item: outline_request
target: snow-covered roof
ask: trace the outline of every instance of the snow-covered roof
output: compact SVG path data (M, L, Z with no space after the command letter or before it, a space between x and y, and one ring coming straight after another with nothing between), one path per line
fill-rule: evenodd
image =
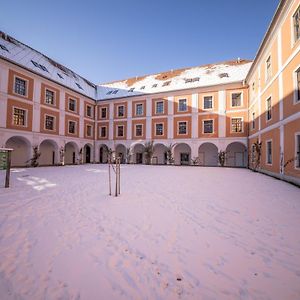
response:
M0 31L0 57L4 58L24 67L52 80L88 97L95 99L96 93L96 87L95 85L66 67L60 64L39 52L22 43L10 36Z
M203 87L244 81L253 61L237 59L239 60L206 65L183 69L173 70L166 72L150 75L132 78L125 80L98 85L97 99L102 100L125 97L147 94L166 92L174 90L180 90Z

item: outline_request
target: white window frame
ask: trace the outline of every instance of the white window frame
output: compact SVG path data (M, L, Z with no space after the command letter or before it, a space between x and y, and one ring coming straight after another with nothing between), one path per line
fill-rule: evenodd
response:
M244 118L242 117L231 117L230 120L230 132L236 134L240 134L244 133ZM232 119L241 119L242 127L242 131L240 132L232 131Z
M163 100L155 100L155 114L158 115L164 114L165 110L165 101ZM157 103L158 103L161 102L163 103L163 111L161 112L157 112Z
M139 137L139 138L143 137L144 133L144 124L140 123L136 123L138 124L134 124L134 137ZM136 133L136 129L139 124L142 128L142 134L140 135L136 135L137 131Z
M47 105L52 106L56 106L56 100L57 94L56 96L56 91L51 89L47 87L45 89L45 95L44 104ZM54 103L52 104L46 102L47 90L51 92L53 92L54 97L53 100L54 98Z
M256 126L256 113L257 112L253 111L251 113L251 130L255 130ZM253 117L254 114L254 119Z
M93 137L93 126L89 124L86 124L86 136L89 137ZM88 135L88 127L91 127L91 135Z
M106 125L100 125L99 128L99 137L102 138L107 138L107 136L108 126ZM105 131L105 136L102 136L102 128L106 128Z
M266 111L265 115L266 123L270 122L272 120L273 116L273 112L272 99L273 99L271 94L270 96L266 97L265 104L265 111ZM272 118L268 119L268 101L271 97L271 117Z
M70 97L68 99L68 111L73 113L77 113L77 99ZM74 110L70 110L70 100L74 100L75 102L75 110L73 111Z
M255 163L256 153L254 142L251 147L251 162L252 164Z
M162 122L156 122L158 123L154 123L154 127L155 131L154 130L154 135L158 137L164 136L164 123ZM162 125L162 134L161 135L157 135L157 130L156 126L158 125Z
M178 106L177 104L178 112L187 112L188 110L188 99L186 98L179 98L178 101ZM185 104L186 108L185 110L181 110L180 107L180 101L182 101L185 100Z
M50 115L52 114L45 113L44 116L44 129L45 131L49 131L51 132L56 131L56 116L54 115ZM54 119L53 123L54 121L54 124L53 129L47 129L46 126L46 118L47 116L55 118Z
M266 139L266 165L271 166L273 165L273 141L272 139L268 139L267 141ZM271 142L271 163L268 162L268 143Z
M78 124L77 126L77 121L72 120L68 120L68 134L75 135L77 134L77 130ZM75 126L75 132L73 133L70 132L70 122L74 122L75 124L74 128Z
M27 109L20 107L16 106L12 106L12 126L19 126L25 128L29 127L28 126L28 109ZM25 112L25 125L18 125L14 124L14 111L15 107L17 109L24 110Z
M125 105L123 104L119 104L121 105L117 105L117 117L120 118L125 118L126 113L125 112ZM121 117L119 114L119 107L123 107L123 114Z
M140 102L139 103L135 103L135 116L143 116L144 114L144 103ZM143 106L142 107L142 113L140 114L136 113L138 112L137 107L139 105Z
M21 76L15 75L14 73L13 88L13 94L19 96L19 97L28 98L29 92L28 94L29 86L29 80ZM25 95L22 95L15 92L15 82L16 78L20 79L24 81L25 81Z
M203 119L202 122L202 134L206 134L204 135L210 134L214 134L215 132L215 124L214 119ZM212 132L206 133L204 131L204 122L206 121L212 121L212 130L213 128Z
M234 108L239 108L243 107L244 103L244 92L242 91L236 90L238 91L231 91L230 94L230 107L236 109ZM241 105L237 106L232 106L232 95L234 94L241 94Z
M214 109L214 96L212 95L206 94L208 95L203 95L202 98L202 109L206 111L210 111ZM206 97L211 97L212 101L212 108L205 108L204 106L205 100L204 98Z
M272 68L272 57L271 53L269 53L265 61L265 82L269 82L267 81L271 80L273 71ZM270 76L268 76L268 73L267 62L270 57Z
M104 107L100 107L100 119L107 119L108 115L108 109L105 105ZM102 110L105 110L106 111L105 116L107 117L102 117Z
M295 160L294 164L294 168L297 170L300 170L300 163L298 167L297 164L297 163L299 160L297 156L298 156L297 152L298 148L297 145L298 140L297 142L297 136L300 136L300 131L298 132L296 132L295 135L295 152L294 150L296 160ZM300 141L299 142L300 144ZM300 154L299 155L300 157Z
M298 9L299 11L300 7L300 4L291 15L290 21L291 35L292 39L291 37L291 48L293 48L296 43L300 41L300 38L296 40L294 26L294 16L296 13Z
M182 136L188 135L189 134L188 131L188 121L181 121L177 121L177 135ZM186 124L186 133L179 133L179 123L184 123L185 122Z
M89 104L86 104L86 116L90 118L93 118L93 106ZM92 108L91 109L91 114L89 117L88 112L88 107Z
M297 73L296 73L298 69L300 72L300 66L299 64L295 70L293 70L293 75L294 95L293 104L295 105L300 103L300 99L298 99L298 90L296 89L298 89L297 85L298 87L297 80Z
M116 137L121 138L121 137L125 137L125 126L123 125L116 125ZM123 127L123 134L124 135L120 136L118 130L119 127Z

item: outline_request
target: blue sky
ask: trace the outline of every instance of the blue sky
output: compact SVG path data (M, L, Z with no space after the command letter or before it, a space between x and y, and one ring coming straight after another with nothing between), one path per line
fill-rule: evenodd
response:
M101 83L174 69L222 61L239 57L249 59L254 57L278 4L278 0L253 0L249 1L239 0L217 0L213 1L191 0L123 0L98 1L94 0L76 1L64 0L40 1L31 0L25 1L2 1L0 13L0 29L70 68L95 83Z

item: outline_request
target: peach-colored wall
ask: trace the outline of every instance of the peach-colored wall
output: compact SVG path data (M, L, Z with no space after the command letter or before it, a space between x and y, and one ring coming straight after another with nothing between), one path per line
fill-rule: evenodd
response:
M114 139L117 140L126 140L127 138L127 121L114 121ZM124 127L124 136L122 137L118 137L117 134L117 126L119 125L123 125Z
M79 117L71 115L65 115L65 134L66 136L75 137L79 137ZM72 134L68 132L68 121L75 121L76 123L76 129L75 134Z
M43 108L42 106L41 110L40 123L40 132L48 134L53 134L58 135L59 133L59 124L60 119L59 116L60 116L59 112L52 109ZM55 120L54 130L47 130L45 127L45 123L46 115L52 116L56 119Z
M71 113L74 114L79 114L80 98L68 93L65 93L65 109L66 111ZM73 99L76 100L76 110L74 111L69 110L69 99Z
M182 139L191 138L191 136L192 120L190 116L184 116L180 117L174 117L174 126L173 124L174 139ZM182 121L186 121L187 123L187 134L178 134L178 123Z
M97 133L97 139L100 140L108 140L109 128L109 122L99 122L97 128L98 128ZM106 127L106 137L100 137L100 133L101 127L105 127L104 126Z
M199 126L198 134L199 138L217 138L218 136L218 118L219 120L218 114L210 114L206 115L199 115L199 116L198 120ZM213 127L214 129L213 133L204 133L203 122L205 120L210 120L212 119L213 121Z
M132 139L134 140L145 139L146 137L146 120L144 119L141 119L137 120L132 120ZM143 131L142 136L136 136L136 132L135 128L137 124L141 124L143 128Z
M92 121L84 120L84 137L85 139L89 139L93 140L94 138L94 122ZM88 136L87 133L87 127L88 125L91 126L91 136Z
M114 103L114 119L126 119L127 117L127 102L116 102L118 103ZM120 105L124 105L124 116L120 117L118 115L118 106L122 106Z
M97 106L98 110L98 120L108 120L109 118L109 104L101 104ZM106 118L102 118L101 113L101 108L106 108Z
M182 96L175 96L174 99L174 115L185 114L190 114L192 111L192 96L190 95L184 95ZM187 101L187 111L181 112L183 111L179 111L179 100L181 99L186 99Z
M205 112L209 111L214 112L218 112L219 104L218 106L219 101L218 96L218 91L210 91L212 92L199 93L198 96L198 111L201 112ZM211 109L204 109L204 97L206 97L207 96L212 96L213 102L213 108Z
M137 101L132 101L132 117L135 118L145 117L146 115L146 100L135 100ZM143 114L141 115L137 115L136 112L136 105L138 104L142 104L143 106Z
M165 118L156 118L152 119L152 139L166 139L168 135L168 118L164 117ZM157 123L162 123L163 125L163 135L161 135L157 136L156 134L155 127Z
M246 111L240 111L242 112L237 112L227 113L226 116L226 137L247 137L248 135L248 112ZM231 119L233 118L243 118L243 131L241 132L231 132Z
M40 99L41 104L48 106L54 108L52 107L59 109L60 105L60 96L59 89L56 88L52 86L48 85L44 83L41 83L41 101ZM46 89L51 91L54 92L55 105L53 105L46 103Z
M164 98L156 98L152 99L152 116L159 116L168 115L168 100L165 96ZM156 113L156 102L160 102L158 101L163 101L164 103L164 112L162 113Z

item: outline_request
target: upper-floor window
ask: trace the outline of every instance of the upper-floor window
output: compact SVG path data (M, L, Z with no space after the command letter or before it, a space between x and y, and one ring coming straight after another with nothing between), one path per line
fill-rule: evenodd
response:
M242 105L242 93L233 93L231 96L231 106L234 107L238 107Z
M50 130L54 130L54 125L55 125L54 121L54 117L52 116L46 115L45 120L45 129Z
M106 126L102 126L101 128L100 126L100 137L105 138L107 135L107 127Z
M92 107L93 106L87 105L86 109L86 113L88 117L92 117Z
M143 125L141 124L136 124L135 129L135 136L138 137L142 136L143 134Z
M255 129L255 112L252 112L252 129Z
M187 111L187 99L179 99L178 104L178 110L179 112L183 112Z
M156 123L155 126L155 135L158 136L162 136L163 134L163 123Z
M300 68L298 68L296 72L296 102L299 102L300 100Z
M300 168L300 134L297 134L296 137L296 167L299 168Z
M92 126L91 125L87 125L86 128L86 135L89 137L93 136L92 135Z
M14 108L13 120L13 124L15 125L19 125L24 126L26 125L26 110L18 108Z
M206 109L212 109L213 107L213 97L211 96L206 96L204 97L203 108Z
M267 150L266 148L267 161L267 164L272 164L272 141L267 141L266 146Z
M122 125L118 125L117 128L117 137L123 137L124 135L124 126Z
M267 121L270 120L271 120L272 116L272 99L270 96L266 101L266 108L267 112L266 113L266 117Z
M45 98L45 102L46 104L55 105L55 93L53 91L46 89Z
M75 134L76 130L76 122L74 121L69 121L68 126L69 124L68 128L68 132L71 134Z
M107 107L102 107L101 110L100 114L102 119L106 119L107 117Z
M213 120L204 120L203 123L203 132L206 133L213 133Z
M117 107L117 113L118 117L124 117L125 115L125 109L124 105L121 105Z
M141 103L137 104L136 105L136 115L143 115L144 111L143 113L143 104Z
M76 109L76 100L75 99L71 99L70 97L69 102L69 106L68 106L70 111L74 111L75 113Z
M185 121L182 121L178 122L178 134L187 134L187 122Z
M157 101L156 104L156 114L160 114L164 113L164 102L162 101Z
M27 84L26 80L20 79L22 78L15 77L14 92L17 94L24 96L26 96L27 92Z
M234 133L239 133L243 131L243 122L242 118L232 118L231 121L231 131Z
M271 56L269 56L266 61L266 80L269 80L271 78L272 74L272 69L271 60Z
M296 12L293 17L294 29L294 39L296 43L300 37L300 6L299 6Z

